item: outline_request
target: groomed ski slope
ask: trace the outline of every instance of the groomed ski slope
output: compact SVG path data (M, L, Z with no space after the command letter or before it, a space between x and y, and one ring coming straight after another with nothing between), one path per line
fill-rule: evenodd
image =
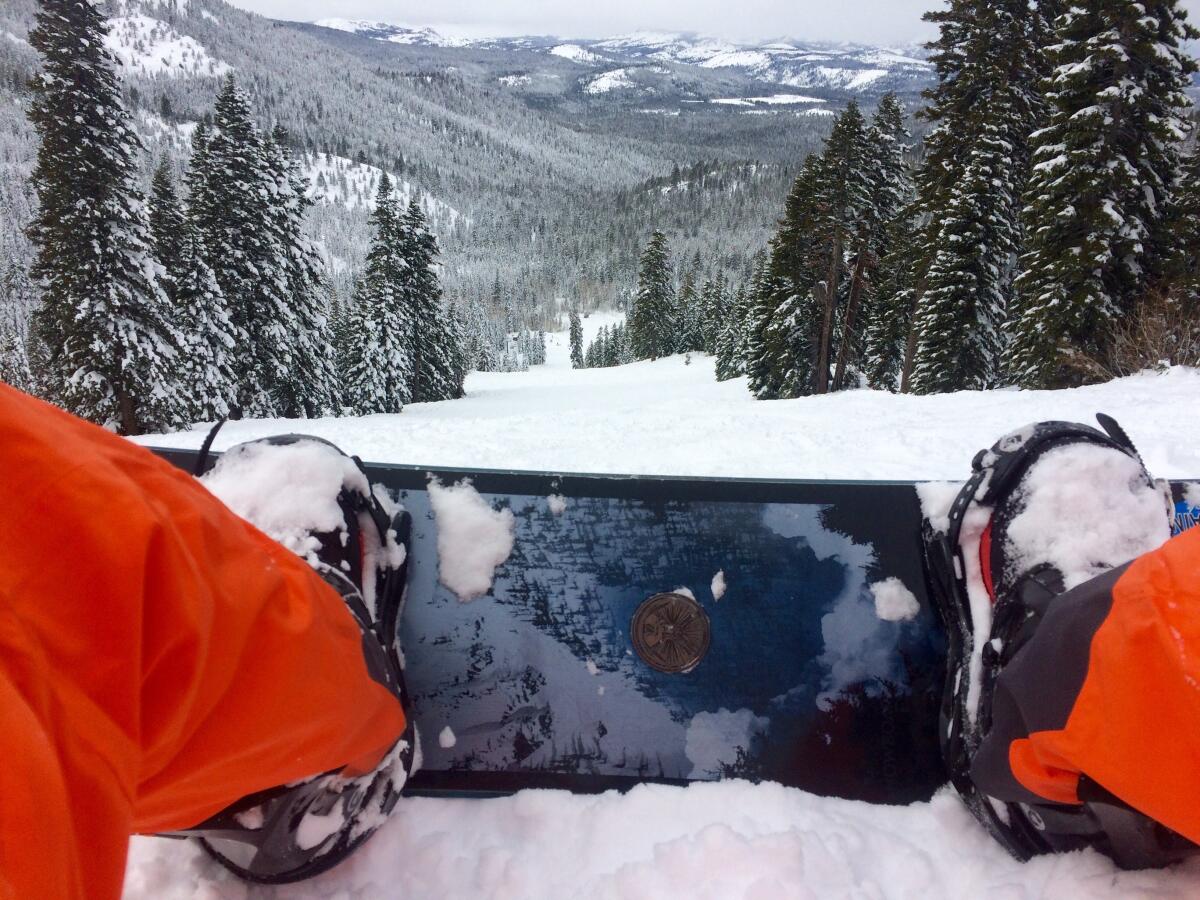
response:
M375 898L752 898L756 900L783 898L1003 898L1200 898L1200 861L1166 872L1120 873L1101 855L1085 852L1017 864L983 834L949 791L911 808L883 807L823 798L769 784L722 783L680 789L651 786L595 797L536 791L491 801L405 799L391 821L349 863L313 881L278 889L251 888L227 876L188 843L140 837L133 841L125 897L151 900L234 900L263 897L368 900ZM967 393L919 399L863 391L773 404L751 401L743 380L717 385L709 358L675 358L606 370L570 371L564 336L550 335L548 365L526 373L471 375L466 400L409 407L402 415L314 421L230 422L216 443L217 449L258 436L298 430L322 436L367 459L428 465L600 472L856 479L963 479L974 452L1010 429L1044 418L1088 420L1098 410L1114 415L1137 441L1154 475L1200 479L1200 451L1191 435L1200 416L1200 371L1180 369L1072 391ZM141 439L154 445L198 447L206 430ZM584 322L588 339L612 317L594 315Z

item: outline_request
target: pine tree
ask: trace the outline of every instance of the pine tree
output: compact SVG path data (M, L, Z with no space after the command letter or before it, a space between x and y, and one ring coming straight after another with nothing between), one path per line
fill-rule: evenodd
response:
M33 389L33 378L24 341L11 317L0 312L0 381L18 389L29 392Z
M185 224L176 262L178 269L171 277L175 314L185 337L180 369L189 388L191 417L200 421L213 421L228 415L237 392L237 369L235 358L238 350L246 345L246 337L229 320L227 307L214 274L207 263L196 230Z
M275 296L282 297L288 313L283 333L290 370L276 374L272 388L277 410L286 417L315 417L332 413L338 406L338 382L324 285L325 271L318 250L304 235L304 217L312 202L306 196L307 184L297 163L288 150L284 133L277 128L275 134L263 142L264 171L267 185L267 214L272 226L272 261L276 281Z
M443 304L441 285L435 268L438 252L437 240L427 228L425 217L417 200L413 198L403 218L404 253L407 264L405 294L413 324L412 341L412 402L428 402L454 398L461 395L455 361L460 351L455 345L459 337L450 326L448 313Z
M584 367L582 339L583 333L580 318L576 311L572 310L569 315L569 332L570 360L573 368L579 369Z
M676 320L679 324L678 331L678 352L698 352L704 350L703 307L696 286L698 271L698 259L684 274L677 299Z
M1021 256L1008 368L1016 382L1027 387L1056 387L1079 383L1088 377L1077 359L1103 355L1120 318L1132 314L1168 255L1164 218L1179 170L1178 147L1187 127L1183 117L1190 104L1184 92L1198 67L1181 46L1199 36L1176 0L1080 0L1057 20L1057 41L1050 51L1053 71L1046 84L1050 121L1035 137L1033 174L1025 195L1026 252Z
M290 336L291 318L286 282L278 256L278 231L272 215L270 191L275 185L266 168L264 141L253 123L248 99L229 75L216 98L212 129L198 128L193 140L193 153L188 176L189 193L188 212L204 251L204 258L213 271L235 329L246 336L246 344L235 357L239 406L247 416L272 416L280 413L275 387L291 376Z
M725 304L727 308L722 312L720 328L715 339L716 375L718 381L726 381L744 374L745 364L742 336L745 326L745 301L746 297L744 289L740 289L731 297L726 297Z
M186 404L175 376L180 336L170 321L169 303L157 280L160 268L154 259L135 158L141 147L121 98L113 58L103 43L108 28L98 9L87 0L43 0L28 41L42 55L43 73L31 84L35 95L28 114L41 139L33 180L40 206L29 233L39 254L32 274L41 282L42 298L32 323L48 355L46 377L57 400L74 413L130 434L183 424Z
M1007 0L978 4L967 51L966 75L975 86L974 108L961 119L962 167L954 184L949 187L940 216L939 244L927 271L927 284L915 320L918 338L912 372L912 389L924 393L986 387L994 383L1001 349L1000 332L1008 308L1012 284L1011 259L1021 245L1018 211L1020 193L1028 175L1028 137L1038 121L1041 105L1036 93L1038 14L1026 0Z
M661 231L655 231L641 257L638 287L629 321L631 341L637 359L655 359L672 354L677 344L677 325L674 315L675 303L667 238Z
M174 284L182 269L181 263L185 233L186 220L167 161L163 159L155 170L149 202L149 222L155 255L164 270L164 276L160 280L169 297L174 300Z
M393 185L385 174L381 180L369 222L373 235L365 272L358 283L348 321L345 354L341 363L344 404L356 414L399 413L410 400L413 377L411 345L414 328L411 311L404 294L408 263L401 254L403 235Z
M903 293L902 279L907 269L915 227L908 211L913 199L912 180L905 160L910 135L904 120L904 108L892 92L882 98L871 128L874 186L873 210L876 218L873 229L872 268L867 320L863 333L863 374L871 386L894 389L902 355L904 339L910 326L908 319L911 301L896 303L896 298Z
M1175 188L1167 215L1166 233L1170 235L1171 241L1165 264L1162 291L1176 302L1183 303L1188 309L1200 314L1200 151L1194 149L1181 164L1181 175Z

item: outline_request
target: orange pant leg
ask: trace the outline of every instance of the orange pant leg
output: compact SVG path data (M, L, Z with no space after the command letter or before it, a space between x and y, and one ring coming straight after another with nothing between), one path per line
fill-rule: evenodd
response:
M0 384L0 898L116 898L120 892L129 833L173 830L195 825L245 795L341 766L392 745L404 727L403 713L391 694L367 675L359 629L340 597L298 558L230 512L195 480L125 440Z
M1079 773L1083 773L1129 805L1200 844L1200 528L1193 528L1132 563L1112 588L1112 607L1092 639L1086 677L1063 730L1037 732L1013 743L1009 753L1013 774L1029 789L1056 802L1075 802Z

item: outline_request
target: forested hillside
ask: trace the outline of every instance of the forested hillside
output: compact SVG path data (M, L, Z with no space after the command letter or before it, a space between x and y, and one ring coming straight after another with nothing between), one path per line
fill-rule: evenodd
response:
M609 305L631 293L638 246L656 226L675 226L689 249L702 249L733 272L744 270L777 216L773 201L797 161L819 145L845 95L836 90L808 91L805 104L754 104L741 98L771 97L782 89L741 72L675 63L656 64L654 96L589 92L579 63L560 55L510 46L446 47L394 44L316 26L274 22L214 0L112 0L104 5L112 24L108 45L120 62L124 91L146 151L142 173L147 182L157 159L165 155L181 176L194 124L208 117L221 75L235 71L259 122L286 130L289 147L305 168L317 206L309 215L310 234L318 242L340 297L349 296L353 275L363 268L368 241L366 220L379 179L386 171L406 198L417 196L443 247L446 288L458 300L490 298L498 276L507 302L520 307L532 326L556 320L560 304ZM26 255L19 232L30 215L22 177L30 170L34 142L22 113L37 60L26 40L36 0L9 0L0 9L0 202L5 205L0 245L12 259ZM702 161L721 177L689 185L684 197L664 195L657 180ZM0 299L11 318L22 318L27 301L9 288ZM552 93L529 88L537 78L556 83Z

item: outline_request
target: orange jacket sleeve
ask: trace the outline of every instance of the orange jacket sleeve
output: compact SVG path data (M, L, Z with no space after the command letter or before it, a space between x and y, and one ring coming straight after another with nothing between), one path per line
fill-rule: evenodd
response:
M0 897L113 898L120 896L128 834L179 829L194 825L248 794L338 767L389 746L403 730L404 716L393 697L367 675L358 627L342 601L303 561L234 515L196 481L141 448L0 383Z
M1112 587L1112 606L1091 641L1086 675L1063 729L1036 732L1011 744L1009 758L1014 776L1031 791L1056 802L1076 803L1079 774L1084 773L1124 802L1189 839L1200 844L1200 528L1193 528L1133 562Z

